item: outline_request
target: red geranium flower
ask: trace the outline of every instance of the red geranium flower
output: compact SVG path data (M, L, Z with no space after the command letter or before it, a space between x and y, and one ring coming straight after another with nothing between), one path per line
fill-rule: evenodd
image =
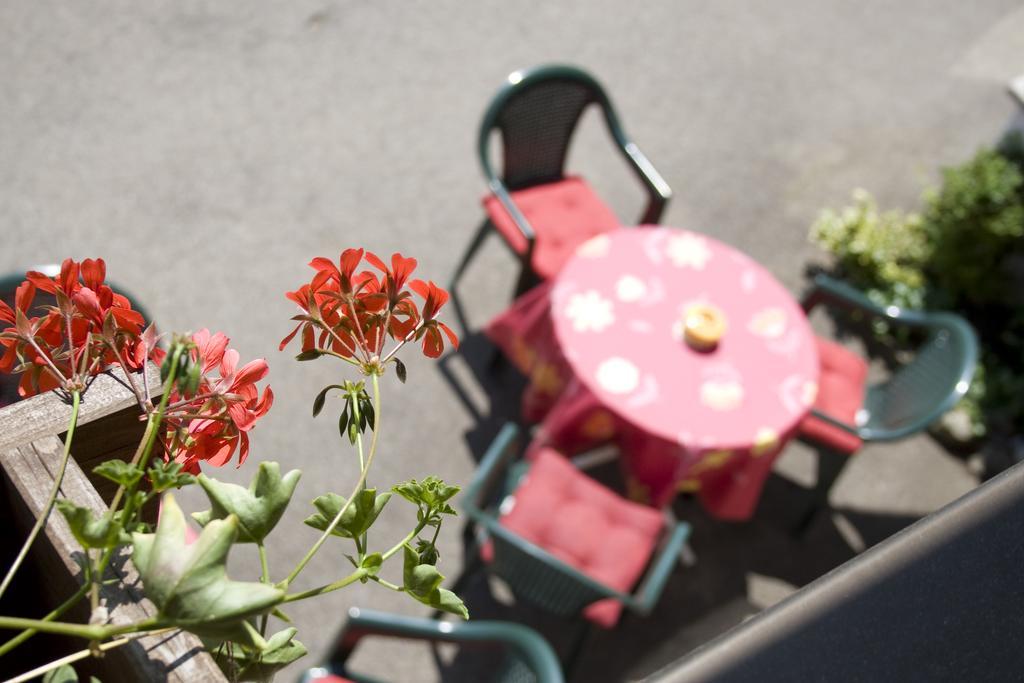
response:
M193 353L193 362L201 366L200 386L193 397L183 397L176 391L171 395L168 419L168 432L165 437L170 457L183 464L186 470L197 474L200 463L205 461L214 466L220 466L230 461L237 449L239 453L238 466L244 462L249 452L248 433L259 419L268 412L273 402L273 393L268 385L261 394L255 385L269 373L266 361L259 359L238 367L239 353L228 347L229 339L221 333L212 334L204 328L193 335L192 340L196 347ZM218 377L211 376L216 370Z
M415 280L409 283L410 288L425 299L421 313L422 319L421 325L416 335L417 340L422 339L424 355L435 359L443 353L444 343L442 331L454 348L458 349L458 339L456 334L446 325L434 319L440 309L447 301L449 297L448 293L431 281Z

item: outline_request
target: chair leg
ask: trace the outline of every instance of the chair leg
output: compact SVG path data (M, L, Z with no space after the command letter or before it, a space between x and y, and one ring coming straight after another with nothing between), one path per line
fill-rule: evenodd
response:
M461 328L463 337L468 336L468 325L463 307L457 295L456 287L468 265L477 252L492 229L490 219L485 219L477 230L458 265L455 270L449 285L450 298Z
M522 267L520 273L514 292L514 298L517 298L535 286L540 283L540 279L532 269L528 261L524 259L522 263Z
M817 481L811 493L811 500L808 508L794 527L794 532L797 536L801 536L806 532L814 518L821 509L828 507L828 500L831 489L847 464L851 455L823 447L818 449L818 464Z
M593 628L592 623L580 617L583 622L581 627L576 634L565 657L562 662L564 675L566 681L571 682L585 645L590 638Z

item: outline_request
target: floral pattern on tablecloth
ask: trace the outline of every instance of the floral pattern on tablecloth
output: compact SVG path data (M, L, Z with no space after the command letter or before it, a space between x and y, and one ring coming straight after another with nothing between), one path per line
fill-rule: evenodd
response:
M488 326L488 333L532 380L524 398L524 415L541 420L540 441L570 452L614 432L633 491L645 491L656 505L666 504L678 489L696 493L710 512L724 518L745 518L752 514L772 462L813 403L817 389L818 361L812 333L800 306L769 272L744 254L708 236L668 227L624 228L589 240L572 257L554 281L534 288ZM726 315L726 332L715 350L708 352L694 351L683 342L681 320L693 303L712 304Z

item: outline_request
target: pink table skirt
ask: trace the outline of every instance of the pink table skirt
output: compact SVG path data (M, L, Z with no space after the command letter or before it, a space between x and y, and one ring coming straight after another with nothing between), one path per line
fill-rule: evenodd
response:
M666 440L648 433L617 414L575 377L555 336L551 311L552 283L543 283L519 298L511 308L492 320L484 332L530 381L522 399L523 419L541 423L527 457L543 446L551 446L569 455L611 441L618 443L631 496L659 507L670 503L677 491L696 493L708 513L718 518L740 520L749 519L753 514L773 462L793 433L767 434L749 447L727 449L703 447ZM681 407L680 419L685 422L685 407Z

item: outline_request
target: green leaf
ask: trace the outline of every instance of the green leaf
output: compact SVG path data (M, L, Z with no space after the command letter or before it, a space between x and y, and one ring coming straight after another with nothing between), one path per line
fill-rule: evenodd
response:
M366 569L371 575L376 575L379 571L383 564L383 557L381 553L373 553L366 556L360 564L360 568Z
M120 459L110 459L93 468L94 473L127 488L132 486L140 480L144 472L137 467Z
M45 683L77 683L79 680L76 672L71 665L65 664L46 673L42 680Z
M65 518L76 540L85 548L109 548L127 540L121 538L121 526L117 521L107 520L105 516L95 518L91 509L80 506L68 500L61 499L56 501L56 506Z
M421 539L417 539L416 551L419 558L419 562L422 564L436 565L439 558L439 552L433 542Z
M316 359L323 355L323 352L315 349L304 351L295 356L296 361L308 361Z
M348 412L348 404L346 401L345 407L342 412L339 418L338 427L339 433L344 439L347 433L349 415Z
M407 377L407 372L406 367L402 361L396 357L394 360L396 368L396 374L398 378L403 384L406 383Z
M267 639L263 648L253 647L237 647L225 648L224 652L217 656L220 660L234 660L234 668L238 671L238 680L253 681L270 681L278 671L307 654L307 649L298 641L293 639L298 631L292 626L276 633Z
M453 592L447 589L440 588L431 594L428 604L435 609L454 614L460 616L464 619L469 619L469 613L463 601Z
M346 510L339 523L331 533L342 538L354 538L363 534L371 527L391 496L391 492L385 492L378 495L375 489L363 489L354 499L352 504ZM316 498L313 502L318 512L305 520L305 524L322 531L326 530L346 502L345 498L332 492Z
M430 476L419 482L414 479L394 486L392 490L414 504L422 505L444 514L456 514L455 510L445 503L460 491L460 487L447 484L442 480L434 476Z
M418 598L426 598L432 592L440 586L444 578L434 565L420 563L418 553L407 543L404 547L404 558L403 579L406 590Z
M417 552L406 543L403 547L404 553L403 580L406 592L418 601L439 610L455 614L468 619L468 611L461 599L451 591L440 587L444 579L443 575L432 565L426 564L420 564Z
M345 390L343 386L334 384L325 387L318 393L313 402L313 417L317 417L324 407L327 393L332 388L341 390Z
M262 543L279 521L289 503L301 474L300 470L292 470L282 477L278 463L267 461L261 463L248 489L234 484L222 483L201 473L197 479L211 501L211 510L192 514L193 518L205 527L212 520L225 518L233 514L238 520L238 543Z
M238 533L238 518L230 514L226 519L209 521L196 541L191 544L185 542L186 525L184 515L170 492L163 496L162 512L155 534L133 533L133 561L142 580L145 594L157 607L159 619L182 628L202 637L225 639L252 645L254 641L252 630L245 628L245 620L267 612L284 599L284 591L269 584L233 581L228 578L225 565L230 548Z
M150 467L147 471L154 493L160 493L173 488L178 488L195 483L197 478L193 475L182 471L183 464L174 462L159 462Z
M360 408L363 419L360 429L364 431L367 424L371 430L375 428L375 414L372 401L369 397L364 394L360 399Z
M202 374L202 366L197 363L192 363L187 372L183 377L179 379L178 384L184 396L194 396L200 385Z

